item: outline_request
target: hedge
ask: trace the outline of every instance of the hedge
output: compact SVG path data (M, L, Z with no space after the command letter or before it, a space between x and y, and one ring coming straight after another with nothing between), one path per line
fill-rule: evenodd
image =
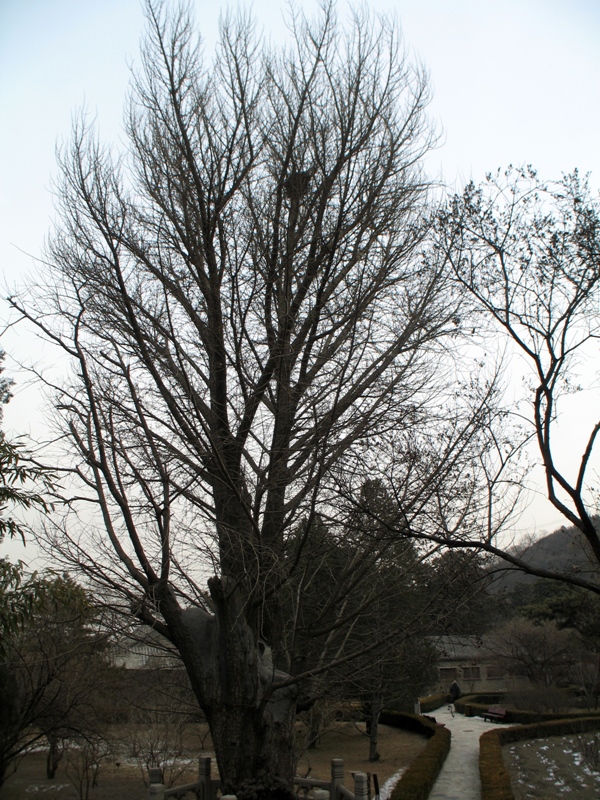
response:
M586 712L579 710L561 713L555 712L544 713L527 710L506 709L505 722L514 724L527 725L558 720L579 719L583 718L600 719L599 711L592 711ZM455 702L456 711L465 715L465 707L469 706L471 710L471 716L480 716L487 710L490 705L503 704L503 694L479 694L475 695L464 696Z
M428 713L448 704L450 701L450 695L446 693L442 694L430 695L425 697L419 698L421 713Z
M380 723L407 730L427 736L429 740L423 750L413 761L393 789L390 800L427 800L437 777L442 767L450 749L451 734L449 730L419 715L392 711L383 711L380 716Z
M502 746L520 740L582 733L587 731L600 729L600 715L595 717L587 716L578 718L564 719L558 719L510 728L499 728L488 731L480 737L480 755L479 762L481 782L481 800L514 800L510 779L510 775L504 764L502 753Z
M510 775L504 764L502 753L502 745L499 733L506 733L506 731L495 729L484 733L480 738L479 767L481 783L481 800L514 800L510 780Z

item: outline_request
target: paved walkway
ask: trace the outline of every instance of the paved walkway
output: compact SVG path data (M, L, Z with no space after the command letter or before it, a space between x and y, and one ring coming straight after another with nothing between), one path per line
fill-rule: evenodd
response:
M457 712L453 717L446 706L429 713L439 723L443 723L452 733L451 748L438 778L429 796L429 800L481 800L481 789L479 773L479 738L485 731L501 726L501 724L490 723L478 717L465 717Z

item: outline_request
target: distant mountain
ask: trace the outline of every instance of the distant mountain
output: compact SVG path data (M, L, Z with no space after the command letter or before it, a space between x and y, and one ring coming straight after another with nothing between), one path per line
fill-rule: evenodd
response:
M562 573L576 573L589 576L600 574L600 566L590 553L587 542L579 530L574 527L564 527L531 543L513 548L510 552L517 555L532 566ZM528 574L509 566L506 562L497 562L491 570L495 577L491 587L492 592L512 592L519 586L529 586L537 580L537 576Z

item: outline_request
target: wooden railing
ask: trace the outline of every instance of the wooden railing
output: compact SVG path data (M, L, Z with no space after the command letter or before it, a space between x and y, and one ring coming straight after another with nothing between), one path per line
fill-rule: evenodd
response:
M295 777L294 784L305 795L312 790L314 800L326 800L327 796L331 800L369 800L368 782L366 773L357 772L353 773L354 783L354 793L344 786L344 761L340 759L333 759L331 763L331 780ZM199 800L217 800L220 787L220 781L211 777L211 757L201 757L199 761L198 780L191 783L168 788L162 783L163 777L161 768L152 768L149 772L149 780L148 795L149 800L166 800L166 798L183 798L190 793L194 793ZM221 795L221 800L236 800L235 795Z

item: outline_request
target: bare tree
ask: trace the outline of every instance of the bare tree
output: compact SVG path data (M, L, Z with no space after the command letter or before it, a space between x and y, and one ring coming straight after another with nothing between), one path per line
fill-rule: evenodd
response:
M61 157L60 222L48 246L46 287L12 304L73 360L71 380L56 388L64 441L69 443L77 489L54 550L121 595L129 612L167 637L177 648L209 723L226 792L288 792L293 769L293 732L299 685L309 694L310 680L382 643L348 635L371 599L368 588L369 567L383 557L398 533L381 528L377 536L344 533L342 489L359 487L369 466L384 458L394 431L418 438L443 386L444 340L459 331L456 297L443 259L422 259L428 186L418 163L433 141L424 113L428 97L426 75L405 61L394 22L358 12L347 31L337 25L333 5L325 2L316 23L294 14L289 47L275 52L260 42L247 15L225 20L213 65L205 64L188 13L147 0L148 34L142 53L143 69L134 81L127 120L129 152L115 160L82 120ZM330 577L321 613L304 625L298 567L319 529L318 515L334 526L334 541L349 538L339 571ZM423 461L406 494L432 493L448 469L425 470ZM104 532L91 544L89 515L78 527L77 507L97 508ZM317 663L297 662L303 636L321 637Z
M532 686L550 688L571 680L582 650L580 641L574 631L560 630L553 621L536 624L524 619L513 619L503 627L492 632L486 639L485 650L513 676L527 679Z
M600 330L600 206L586 182L576 172L555 183L543 183L532 170L510 170L503 176L490 176L480 188L470 183L461 196L454 196L439 217L437 247L448 260L460 285L471 295L481 328L494 336L501 332L522 357L529 391L527 409L519 406L518 413L529 420L521 444L535 439L545 473L548 499L570 524L582 531L593 562L600 562L600 535L593 515L597 513L597 479L589 475L600 422L595 422L581 451L578 467L571 476L567 465L559 459L556 443L557 408L564 396L578 390L582 366L589 378L589 359L594 357ZM526 557L496 549L489 540L484 547L533 574L554 578L600 592L597 576L532 568ZM453 542L460 546L469 546L469 542Z
M4 782L8 768L17 763L34 745L44 740L48 742L47 775L53 779L62 754L61 744L70 737L97 738L103 727L99 718L105 710L103 703L110 687L112 675L105 657L105 634L98 631L96 612L82 588L70 579L51 575L43 577L35 574L23 581L27 594L35 592L35 600L32 604L26 596L24 607L17 611L14 594L12 600L13 613L21 618L17 629L3 626L0 664L0 785Z

